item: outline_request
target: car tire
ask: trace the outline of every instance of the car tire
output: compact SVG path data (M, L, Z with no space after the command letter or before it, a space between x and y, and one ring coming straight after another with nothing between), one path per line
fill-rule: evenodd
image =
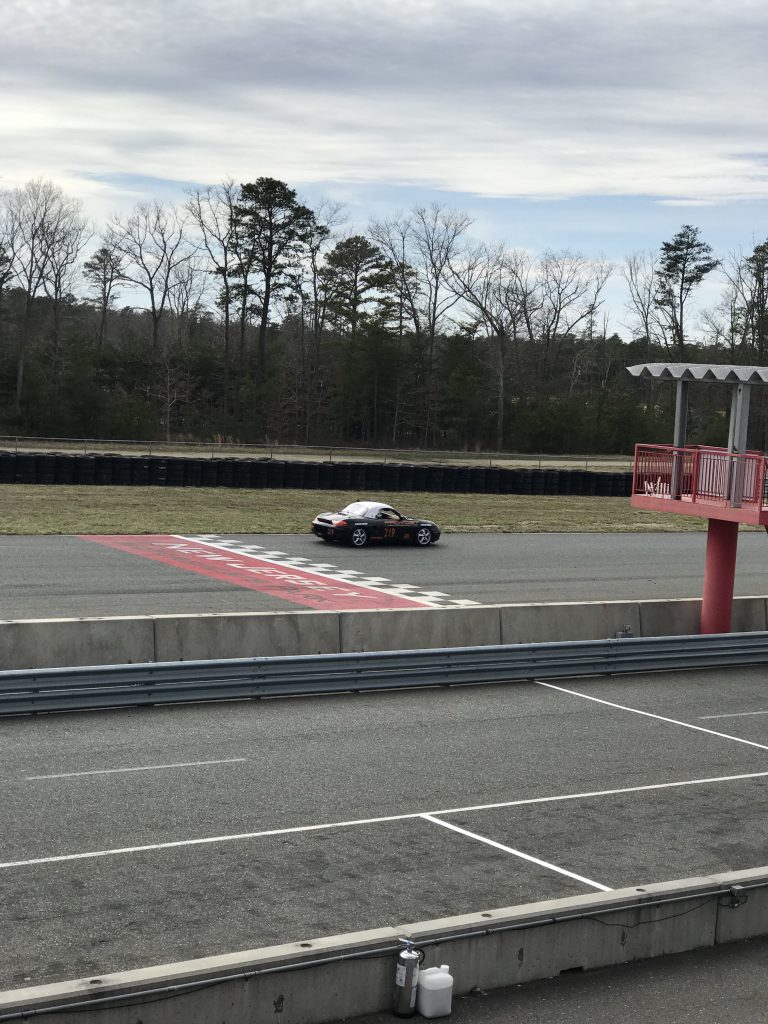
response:
M367 545L369 539L369 535L366 529L362 527L357 527L352 532L350 539L351 545L357 548L361 548Z
M432 542L432 531L427 527L421 527L416 531L415 540L415 544L422 547L430 545Z

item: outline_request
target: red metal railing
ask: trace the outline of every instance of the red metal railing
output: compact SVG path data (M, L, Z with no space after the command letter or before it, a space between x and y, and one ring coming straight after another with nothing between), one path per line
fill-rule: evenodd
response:
M736 507L744 506L761 508L768 505L768 498L765 493L766 473L766 456L761 453L733 454L724 449L700 446L682 448L658 445L637 445L635 450L633 494Z

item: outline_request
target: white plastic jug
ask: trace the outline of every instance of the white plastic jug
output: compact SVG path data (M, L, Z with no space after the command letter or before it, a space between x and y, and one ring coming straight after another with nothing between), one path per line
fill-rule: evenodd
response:
M448 964L442 966L423 969L419 972L416 1006L417 1012L426 1018L433 1018L446 1016L451 1013L452 1001L453 978L450 973Z

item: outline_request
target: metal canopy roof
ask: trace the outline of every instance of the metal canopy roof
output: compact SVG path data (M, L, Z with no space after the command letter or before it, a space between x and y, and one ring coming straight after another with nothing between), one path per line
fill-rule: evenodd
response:
M644 363L626 368L633 376L669 380L733 383L768 383L768 367L720 364L678 363Z

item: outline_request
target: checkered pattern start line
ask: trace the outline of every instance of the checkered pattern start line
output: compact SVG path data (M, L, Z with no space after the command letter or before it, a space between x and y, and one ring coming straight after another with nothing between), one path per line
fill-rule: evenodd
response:
M187 537L174 535L82 535L81 539L198 574L240 587L257 591L300 606L329 611L372 609L401 609L423 607L458 607L476 605L474 601L455 599L442 592L424 590L413 584L399 584L383 577L371 576L355 570L346 570L332 564L294 556L256 544L245 544L215 535Z

